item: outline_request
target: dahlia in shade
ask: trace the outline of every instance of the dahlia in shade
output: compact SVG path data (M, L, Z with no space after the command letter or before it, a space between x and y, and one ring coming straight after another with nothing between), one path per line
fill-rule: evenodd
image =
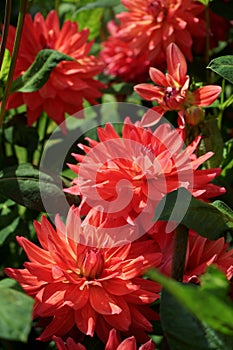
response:
M212 241L200 236L196 233L190 229L189 236L185 268L184 282L195 281L196 278L199 282L198 276L204 273L209 265L214 264L221 270L225 273L229 281L233 275L233 249L229 249L229 243L226 243L223 237L216 240Z
M107 341L110 329L115 328L121 332L135 334L138 340L142 342L149 339L146 333L152 331L150 320L157 319L158 315L148 307L159 297L160 286L152 281L143 279L141 276L147 269L153 265L157 266L161 260L161 255L157 250L157 244L148 245L147 241L140 242L140 251L137 243L127 243L123 245L104 248L103 242L107 241L108 237L103 237L102 243L98 246L101 230L100 219L96 216L96 230L86 222L81 222L78 209L71 208L68 215L66 225L61 220L59 216L56 217L56 229L50 224L46 217L42 217L41 223L35 222L35 228L41 248L29 241L23 237L17 237L17 240L28 256L29 262L24 263L25 269L6 268L5 271L7 275L17 280L28 294L35 299L33 314L33 319L44 319L49 322L38 339L42 341L50 340L54 336L65 337L72 329L93 337L95 332L103 342Z
M63 341L62 338L54 336L53 335L53 339L55 342L56 346L58 350L86 350L86 347L83 345L79 343L76 343L71 337L67 338L66 343L66 345Z
M109 123L103 128L97 130L99 142L88 139L90 146L78 145L87 155L73 154L78 164L69 164L70 168L79 175L73 181L73 185L66 192L82 196L82 201L80 207L82 214L87 214L90 208L101 205L105 214L109 217L108 223L119 226L126 223L138 225L142 223L144 227L152 224L152 218L157 204L166 194L181 187L185 187L196 197L204 199L215 197L226 191L210 182L222 171L218 168L205 170L198 170L200 165L213 155L212 151L198 158L194 155L201 137L196 138L194 142L185 148L183 141L176 129L172 129L168 123L161 124L153 133L150 129L143 128L139 122L132 124L129 118L126 118L122 130L122 138L118 135L113 126Z
M150 74L151 80L157 85L147 84L139 84L134 87L135 91L143 98L150 101L156 101L159 105L151 108L162 116L165 112L174 110L178 112L180 119L180 125L184 123L184 118L187 123L194 125L199 123L203 119L204 113L202 108L211 105L218 97L221 91L221 86L209 85L201 87L192 92L189 90L190 78L187 74L187 64L184 56L176 44L172 43L167 47L166 55L167 65L167 72L166 74L155 68L150 68ZM144 116L142 121L143 125L148 126L155 124L158 120L153 117L153 113L146 113Z
M228 41L229 37L230 30L232 26L232 22L220 16L215 13L210 9L209 10L209 20L210 22L209 27L210 25L209 34L209 43L210 49L213 49L219 46L219 42L224 41L224 42ZM193 45L193 50L196 54L203 55L206 49L206 38L198 38L198 40L194 40ZM203 12L201 17L202 17L204 21L205 19L206 14Z
M197 1L187 0L121 0L122 4L127 8L128 12L122 12L116 16L120 22L120 27L117 35L131 44L138 52L148 52L151 63L158 65L162 63L165 57L166 48L171 42L175 42L181 49L183 53L188 60L192 60L192 50L193 38L206 37L206 28L205 21L199 16L205 11L205 7Z
M13 93L9 98L7 108L15 108L26 103L27 109L28 124L32 125L39 117L43 110L58 124L62 123L65 117L65 113L73 114L82 108L84 99L92 104L96 104L96 99L101 96L100 90L105 86L101 83L93 78L103 71L103 63L97 58L88 54L94 42L87 42L89 33L87 29L78 32L78 24L73 22L66 20L60 29L59 24L59 19L55 11L50 11L45 20L40 13L35 14L34 21L28 13L25 17L24 26L21 41L20 48L14 75L14 80L25 72L34 61L40 50L47 49L52 49L67 54L76 60L72 61L61 61L52 71L49 79L42 88L35 92L27 93ZM7 44L7 48L12 52L15 35L15 28L11 26L9 32Z
M229 243L226 243L223 237L216 240L210 240L197 234L194 230L189 230L188 243L187 248L183 282L200 283L199 276L204 274L209 265L214 264L223 272L230 281L233 274L233 249L229 249ZM157 222L156 224L148 233L159 246L162 254L162 260L159 270L170 277L171 272L173 247L174 241L174 232L167 234L166 231L166 222Z
M115 329L112 329L109 334L109 337L107 343L105 347L105 350L137 350L137 345L136 340L134 336L127 338L123 341L121 343L118 335ZM58 350L86 350L86 349L82 344L78 343L76 344L72 338L68 338L65 345L62 339L57 337L52 337L55 342ZM154 350L155 348L155 344L151 341L153 340L149 340L147 343L139 347L139 350Z
M138 54L132 45L128 42L118 37L114 34L117 32L118 28L114 22L110 21L108 24L108 29L111 35L109 37L106 41L102 43L103 48L100 53L101 58L105 64L104 73L108 74L121 79L127 82L139 82L147 80L149 76L148 73L150 65L150 61L148 59L148 54L146 51Z

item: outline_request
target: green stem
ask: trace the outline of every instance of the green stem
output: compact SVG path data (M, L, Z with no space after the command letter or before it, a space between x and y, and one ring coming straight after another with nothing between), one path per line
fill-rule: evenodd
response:
M168 344L167 337L168 336L164 335L162 346L162 350L170 350L170 348Z
M44 149L45 143L47 140L47 133L50 122L50 120L46 114L46 119L43 132L43 137L40 143L40 152L38 161L38 165L40 164L42 157L42 156Z
M6 105L10 92L12 84L14 72L16 64L22 34L24 19L27 7L27 0L20 0L20 8L17 25L16 31L16 35L13 50L11 63L9 73L3 98L1 107L0 116L0 127L2 126Z
M175 231L175 235L173 252L172 265L171 277L176 280L182 283L183 279L185 264L186 254L188 239L188 228L182 224L179 224Z
M4 56L6 45L8 33L10 22L11 10L12 4L12 0L6 0L5 8L4 21L2 39L0 49L0 70L2 65L2 64Z
M55 0L55 10L58 16L59 16L59 12L60 0Z
M206 46L205 59L206 67L209 63L210 57L209 58L210 44L210 23L209 6L209 2L206 6L205 12L206 22ZM206 82L208 83L210 79L210 72L207 68L206 73Z
M224 104L225 88L225 79L223 79L222 82L222 89L220 97L220 104L219 111L217 119L218 129L221 130L222 120L224 109Z
M222 104L222 108L220 109L224 110L228 107L233 103L233 95L232 95Z

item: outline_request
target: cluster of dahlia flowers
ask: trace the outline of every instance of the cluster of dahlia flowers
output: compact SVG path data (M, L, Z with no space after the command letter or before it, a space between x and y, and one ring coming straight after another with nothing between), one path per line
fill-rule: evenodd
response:
M164 63L166 59L166 50L168 45L173 42L178 45L187 60L192 61L193 55L193 50L199 54L205 52L205 45L206 35L210 36L210 47L216 47L219 40L225 40L229 29L229 23L219 16L210 11L210 32L206 33L205 7L201 2L190 0L176 0L172 1L162 0L120 0L124 6L126 11L120 13L116 16L118 23L114 21L109 22L108 27L110 35L107 40L103 43L103 49L101 55L105 63L105 72L125 81L139 82L148 78L148 73L149 67L154 66L164 69Z
M82 343L84 336L97 337L106 345L106 349L136 349L136 342L145 343L140 349L153 349L153 345L149 338L153 323L160 318L153 308L153 303L160 298L161 285L142 277L146 271L153 267L170 276L175 231L167 233L165 222L152 222L154 211L161 198L172 190L184 187L196 197L206 200L224 193L224 189L209 182L219 174L220 169L198 170L199 166L213 154L210 153L198 158L195 153L200 137L185 149L175 130L165 123L161 125L153 131L142 126L140 122L134 124L127 118L124 123L121 138L110 124L98 129L99 142L89 139L90 146L79 145L87 153L83 155L74 154L78 164L70 167L79 174L69 192L81 195L82 201L78 208L71 207L65 224L58 215L55 220L55 228L44 215L41 222L35 222L35 228L41 247L22 237L17 237L18 242L25 251L29 259L24 265L24 269L5 268L6 274L19 282L29 296L34 298L33 318L44 328L38 339L42 341L55 340L59 349L85 349ZM215 263L226 275L229 280L233 275L233 250L228 250L228 244L221 238L215 241L211 241L190 230L183 281L188 282L199 283L199 277L211 263ZM129 188L131 192L130 200L125 205L125 201ZM120 345L116 333L125 339Z
M140 80L150 70L150 78L156 84L137 84L134 90L146 100L158 102L156 106L146 112L141 121L132 124L129 116L125 118L120 136L111 123L97 129L98 141L87 138L88 145L79 144L80 152L74 153L75 164L68 165L76 175L67 193L81 197L80 207L71 206L65 224L58 214L54 226L46 216L33 224L40 244L35 244L22 236L16 239L29 258L22 269L6 268L4 273L18 281L27 294L34 299L33 318L42 331L37 340L46 341L54 340L58 350L85 350L85 338L98 337L106 350L154 350L155 345L150 338L154 323L160 316L155 310L154 303L160 300L161 285L144 277L146 270L154 268L171 277L175 229L168 233L166 223L159 221L153 222L155 211L162 199L170 192L183 187L195 197L203 201L207 201L224 193L225 189L211 183L221 172L221 168L199 169L213 155L212 151L197 157L197 150L201 137L197 137L185 147L184 123L197 124L204 114L203 108L212 104L220 94L221 88L211 84L191 91L186 59L191 60L195 40L205 38L204 6L191 0L181 1L122 0L122 4L129 10L118 15L119 24L111 22L109 28L111 35L105 43L101 56L106 65L105 71L126 80ZM102 83L93 78L105 69L103 61L89 54L92 43L87 42L88 30L79 31L76 23L67 20L60 29L57 14L53 10L45 19L38 13L32 21L30 15L26 16L18 59L15 72L15 79L24 73L33 62L38 52L48 47L71 56L74 60L59 63L43 87L37 91L29 93L17 92L10 96L7 108L15 108L26 103L28 123L33 124L44 110L58 125L65 120L65 113L72 114L83 107L83 99L94 105L101 95ZM214 263L230 280L233 275L233 251L222 237L212 242L189 229L183 282L200 283L199 276L203 274L209 265ZM178 111L178 129L167 123L160 123L153 131L150 127L158 123L166 111ZM12 53L15 31L11 26L7 46ZM154 67L164 67L167 61L167 74Z

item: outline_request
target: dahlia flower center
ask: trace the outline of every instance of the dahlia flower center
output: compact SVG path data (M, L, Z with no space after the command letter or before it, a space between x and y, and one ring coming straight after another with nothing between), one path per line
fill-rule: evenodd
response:
M79 263L78 261L80 271L80 275L87 278L88 279L93 279L98 278L101 274L103 270L104 266L104 261L103 254L99 251L94 248L91 249L87 248L86 250L79 259Z
M169 108L176 108L176 104L180 101L177 101L177 96L181 95L180 94L180 90L179 88L171 87L167 87L165 92L164 95L164 101Z
M154 150L151 145L143 145L142 148L142 150L141 150L144 157L145 155L148 156L150 158L154 159Z
M152 16L155 17L156 21L158 22L162 22L164 18L165 14L166 15L164 10L161 5L161 1L155 0L154 0L149 3L148 8L149 14L150 12Z

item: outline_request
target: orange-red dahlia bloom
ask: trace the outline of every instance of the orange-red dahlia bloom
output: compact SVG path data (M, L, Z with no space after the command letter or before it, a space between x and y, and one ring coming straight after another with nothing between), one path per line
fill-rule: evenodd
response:
M184 56L176 44L172 43L167 48L166 54L167 64L167 72L166 74L155 68L150 68L150 74L151 80L157 85L147 84L139 84L134 87L135 91L146 100L158 102L158 106L153 107L153 110L160 114L161 116L167 111L171 111L173 110L178 111L181 120L183 120L183 116L191 123L199 122L199 116L202 117L203 113L201 107L210 106L217 98L221 91L221 86L209 85L201 87L192 92L189 90L190 78L187 74L187 64ZM153 119L153 114L149 113L146 113L143 119L143 124L147 126L155 124L158 121Z
M100 53L100 55L105 64L104 73L121 79L127 82L138 82L144 81L148 79L148 73L150 65L150 62L148 58L148 52L145 51L139 54L136 51L133 45L117 36L116 33L119 29L117 25L111 20L108 24L108 28L110 35L108 39L103 43L103 47Z
M118 335L115 329L112 329L109 334L109 337L107 343L105 347L105 350L137 350L137 345L136 340L134 336L127 338L123 341L121 343ZM85 346L79 343L76 344L72 338L68 338L65 345L62 339L57 337L52 337L55 342L58 349L59 350L86 350ZM151 341L153 340L150 340L146 343L139 347L139 350L155 350L155 344Z
M164 61L166 49L171 42L175 42L181 49L183 53L188 60L192 60L192 46L194 37L205 37L206 33L205 21L199 17L205 9L203 5L195 1L189 0L122 0L122 4L127 8L128 12L119 13L117 17L120 22L119 29L115 35L126 41L129 45L135 49L136 54L144 52L148 52L151 64L159 65Z
M161 254L157 252L156 244L148 246L147 241L136 243L129 243L119 246L105 248L103 244L98 243L101 236L100 221L96 222L96 230L86 222L82 223L77 209L72 208L68 214L66 226L57 215L56 220L56 229L50 224L46 217L42 217L42 223L35 222L35 227L41 248L23 237L16 237L19 243L25 251L30 261L24 264L25 269L6 268L5 271L7 275L17 280L28 294L35 299L33 314L33 318L48 319L51 320L38 339L44 341L50 340L54 336L64 337L70 330L75 328L84 334L94 336L94 331L103 342L107 341L110 329L114 328L124 333L137 335L139 341L148 340L146 333L152 331L150 320L157 318L157 314L149 308L150 304L159 297L160 286L150 280L146 280L141 277L145 270L154 265L159 265L161 258ZM102 242L106 242L107 237L103 237Z
M52 49L67 54L76 60L72 61L61 61L52 71L49 79L42 88L35 92L27 93L21 93L17 92L11 95L8 101L7 109L14 108L26 103L27 109L28 124L30 125L39 118L40 114L44 111L58 124L62 123L65 117L65 113L73 114L82 108L84 98L92 104L96 103L96 99L101 96L102 83L93 78L103 70L103 63L96 57L89 55L93 42L87 42L89 31L86 29L79 32L77 23L66 20L60 29L59 24L59 19L55 11L50 11L45 20L40 13L35 14L34 21L28 13L25 18L19 53L14 76L15 79L25 72L33 62L40 50L47 49ZM11 26L9 32L7 47L12 53L13 44L15 35L15 28Z
M188 242L187 249L183 281L186 282L200 283L199 276L204 274L209 265L214 264L224 273L229 281L233 276L233 249L230 249L229 245L223 237L216 240L210 240L197 234L194 230L189 230ZM156 224L149 232L154 241L158 243L162 254L162 259L160 267L159 265L159 270L169 276L171 275L172 257L175 232L166 233L166 222L157 222Z
M141 126L140 121L133 125L127 117L123 127L121 138L117 133L112 125L108 124L103 128L98 128L99 142L88 139L90 146L78 145L87 155L73 154L78 163L69 167L79 175L73 181L74 186L70 187L67 192L82 196L81 210L83 214L87 213L90 207L102 206L104 212L109 215L113 225L119 225L123 222L133 223L137 226L141 223L150 225L156 205L166 194L181 187L188 189L193 195L204 199L214 197L224 192L224 189L209 182L220 173L221 169L198 170L199 166L214 153L210 152L198 158L194 153L200 141L200 137L184 149L184 143L177 130L172 130L168 123L160 125L154 132Z

